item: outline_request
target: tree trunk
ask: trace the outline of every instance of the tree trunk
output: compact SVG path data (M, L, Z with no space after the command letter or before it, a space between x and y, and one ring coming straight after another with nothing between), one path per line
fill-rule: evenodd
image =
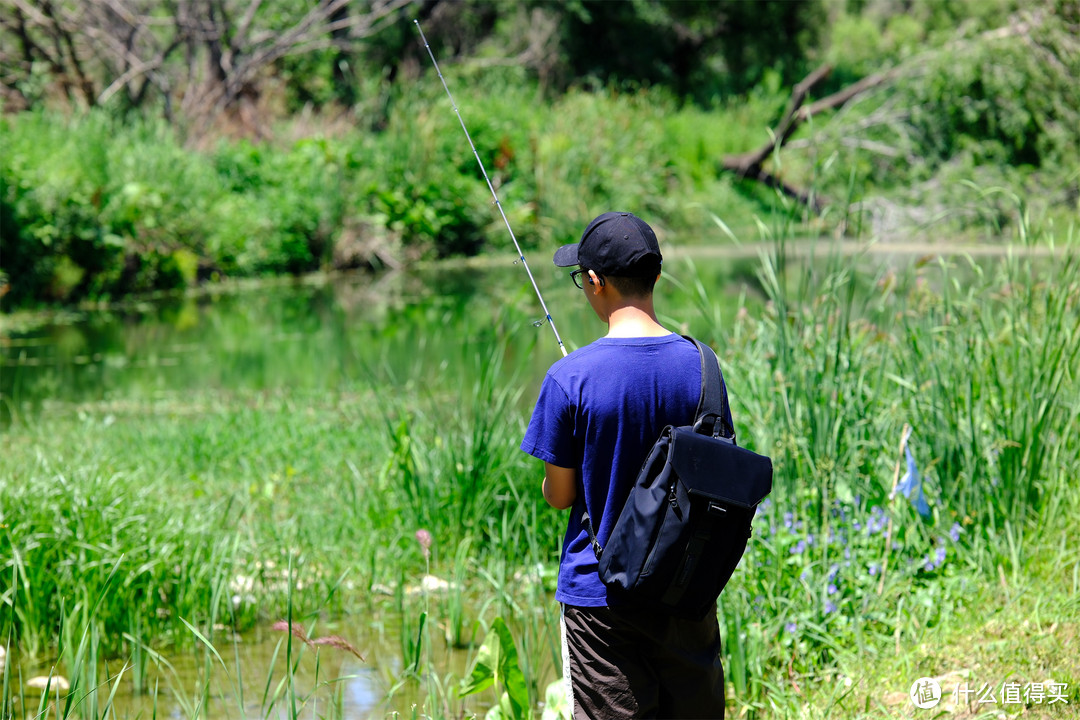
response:
M768 186L777 189L811 209L816 213L820 213L826 201L815 193L795 187L764 167L765 163L779 148L783 147L801 124L818 113L840 107L858 95L891 80L896 74L897 70L891 70L869 76L833 94L806 106L804 104L811 90L828 76L832 69L831 65L823 65L812 72L802 81L795 86L783 116L771 134L771 139L756 150L746 153L727 155L720 160L720 170L735 173L738 177L762 182Z

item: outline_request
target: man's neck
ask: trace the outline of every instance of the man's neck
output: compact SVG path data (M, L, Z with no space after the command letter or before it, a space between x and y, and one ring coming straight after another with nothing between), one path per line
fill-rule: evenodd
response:
M625 305L612 311L608 318L608 325L609 329L606 337L630 338L635 337L656 337L670 334L670 331L663 327L657 319L650 302L649 306Z

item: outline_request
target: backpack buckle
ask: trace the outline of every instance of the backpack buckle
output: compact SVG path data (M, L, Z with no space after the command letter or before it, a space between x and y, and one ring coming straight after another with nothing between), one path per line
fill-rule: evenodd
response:
M693 425L693 432L708 436L719 437L722 425L718 415L709 413L702 415L696 419Z

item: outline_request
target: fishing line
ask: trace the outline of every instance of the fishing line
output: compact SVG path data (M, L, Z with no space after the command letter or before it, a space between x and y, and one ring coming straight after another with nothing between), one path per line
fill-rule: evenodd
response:
M541 327L546 321L550 326L563 356L568 355L566 350L537 284L500 202L453 97L418 21L414 19L414 22L439 78L443 85L454 111L457 116L466 137L501 216L506 226L517 252L521 263L527 274L544 312L546 318L532 322L535 327Z

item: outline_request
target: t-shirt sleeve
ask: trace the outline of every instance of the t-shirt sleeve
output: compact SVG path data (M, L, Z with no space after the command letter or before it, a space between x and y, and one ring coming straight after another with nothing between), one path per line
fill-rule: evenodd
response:
M542 384L539 396L521 446L521 450L539 459L560 467L575 468L580 465L580 459L574 449L573 434L573 408L565 390L548 374Z

